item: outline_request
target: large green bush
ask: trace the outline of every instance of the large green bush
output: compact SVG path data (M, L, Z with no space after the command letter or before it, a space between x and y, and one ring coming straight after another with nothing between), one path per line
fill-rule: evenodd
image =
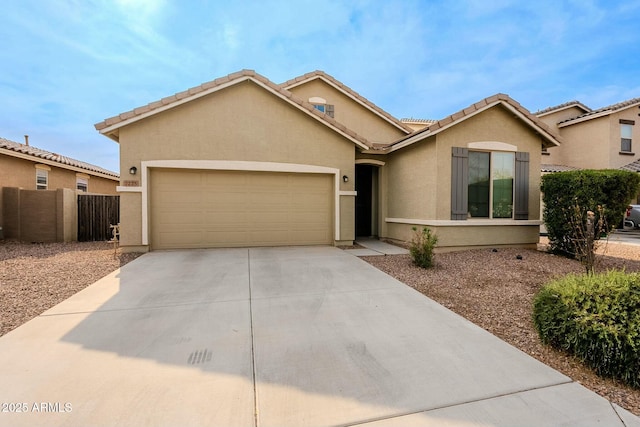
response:
M626 208L632 199L636 197L640 183L640 174L632 172L617 170L580 170L547 174L542 177L542 187L544 207L543 217L547 230L551 248L553 252L575 256L576 252L574 245L576 238L576 230L571 221L578 207L586 220L586 211L596 212L595 224L604 224L605 229L596 229L595 239L609 232L622 221ZM600 215L599 211L604 212L604 221L600 221Z
M570 275L547 284L536 296L534 302L534 322L542 341L555 347L572 353L592 367L599 375L616 378L633 387L640 388L640 273L609 272L604 274L580 275Z

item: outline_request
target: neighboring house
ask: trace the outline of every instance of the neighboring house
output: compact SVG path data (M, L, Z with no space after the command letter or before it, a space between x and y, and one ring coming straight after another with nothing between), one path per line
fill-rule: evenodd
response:
M542 163L550 165L561 165L583 169L617 169L640 159L640 97L594 110L577 101L573 101L533 113L560 135L563 140L563 145L542 152L543 158Z
M494 95L417 132L323 71L315 71L278 85L251 70L243 70L97 123L96 130L120 144L121 244L126 250L245 246L308 245L312 244L349 245L358 236L375 236L403 241L410 239L412 226L429 226L437 233L441 250L507 245L536 246L540 223L540 148L559 145L559 137L541 121L505 94Z
M399 120L404 124L409 127L414 131L418 131L423 129L437 122L437 120L426 119L406 118Z
M119 175L103 168L31 146L27 143L23 144L0 138L0 229L4 224L2 187L14 187L26 190L45 190L68 189L97 194L117 194L116 189L119 182Z

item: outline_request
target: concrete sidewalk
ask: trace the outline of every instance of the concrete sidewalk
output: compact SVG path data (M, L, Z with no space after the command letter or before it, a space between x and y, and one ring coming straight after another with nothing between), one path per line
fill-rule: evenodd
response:
M202 426L404 425L581 426L640 426L639 419L399 282L340 249L325 247L173 251L148 253L0 339L0 402L15 403L10 412L0 412L0 425Z

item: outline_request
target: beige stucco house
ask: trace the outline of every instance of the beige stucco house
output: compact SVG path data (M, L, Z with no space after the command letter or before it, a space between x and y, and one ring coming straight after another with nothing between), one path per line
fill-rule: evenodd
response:
M80 192L99 194L117 194L116 188L121 180L118 174L94 165L28 145L27 136L24 144L0 138L0 230L4 224L4 213L3 188L18 188L26 190L50 190L67 189Z
M559 165L582 169L616 169L621 168L640 159L640 149L637 145L640 141L640 123L635 123L639 120L640 106L640 98L636 98L594 110L577 101L572 101L533 113L563 138L563 145L542 152L543 162L550 169Z
M121 245L129 250L247 246L307 245L349 245L358 236L375 236L403 241L410 237L412 226L429 226L437 233L441 250L507 245L530 246L537 244L540 221L540 148L558 146L560 138L550 128L507 95L495 95L416 131L329 75L317 70L278 85L251 70L243 70L97 123L96 130L120 144L121 178Z

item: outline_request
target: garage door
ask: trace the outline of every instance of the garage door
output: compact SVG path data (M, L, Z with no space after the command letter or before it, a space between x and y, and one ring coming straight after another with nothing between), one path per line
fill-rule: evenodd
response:
M169 169L153 169L150 178L150 228L152 249L259 246L306 245L333 244L333 175L311 174L229 171L204 171Z

